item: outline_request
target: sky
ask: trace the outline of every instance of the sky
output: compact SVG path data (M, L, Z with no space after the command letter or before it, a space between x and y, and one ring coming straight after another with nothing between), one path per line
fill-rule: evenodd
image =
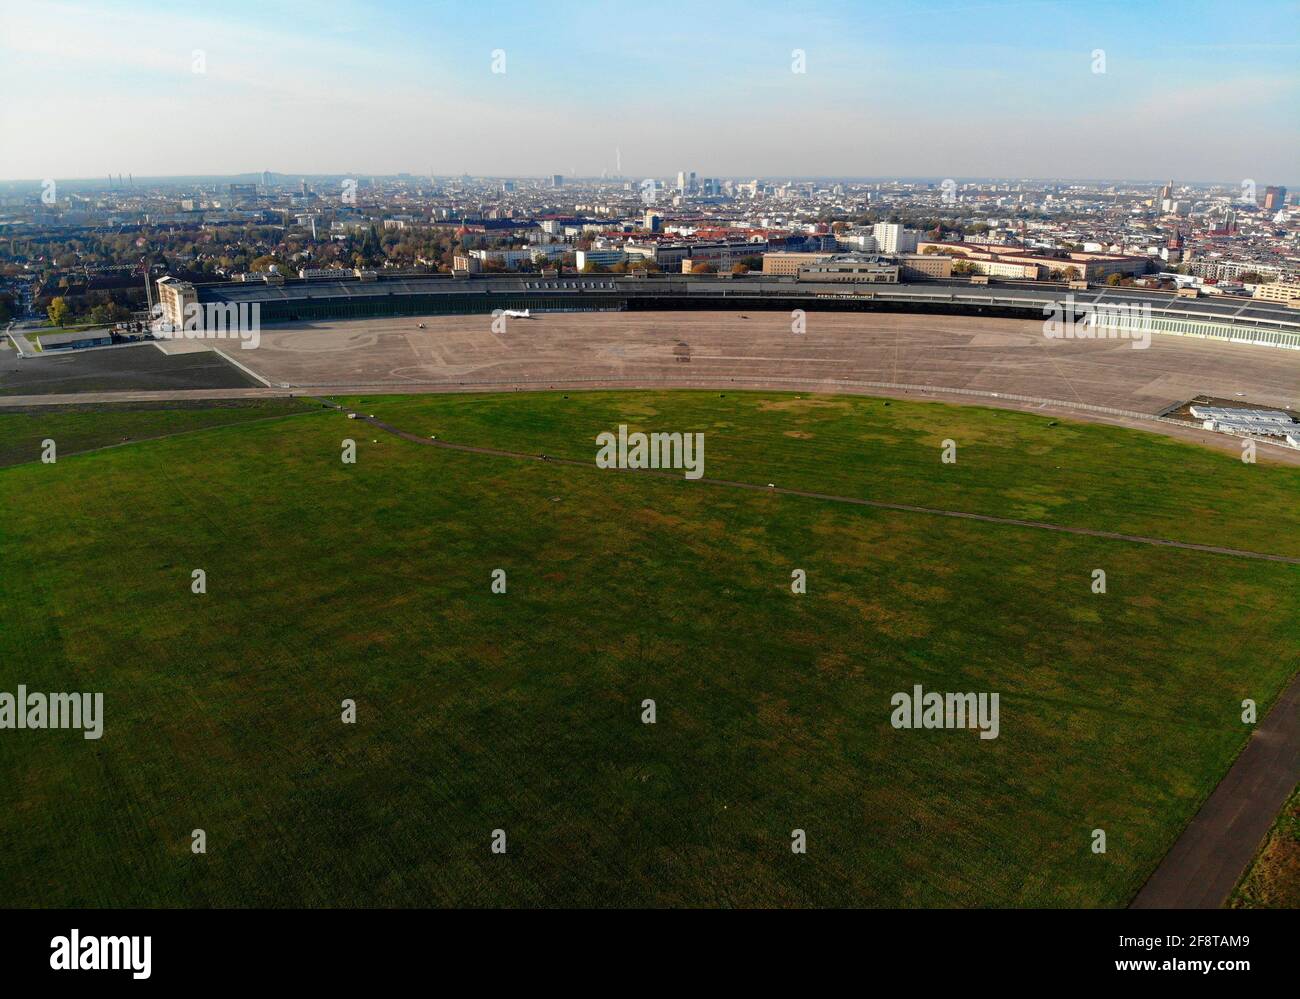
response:
M292 174L437 174L665 177L690 169L703 177L981 177L1213 181L1300 184L1300 1L1235 3L1194 0L803 0L694 3L400 0L168 0L0 0L0 180L273 172Z

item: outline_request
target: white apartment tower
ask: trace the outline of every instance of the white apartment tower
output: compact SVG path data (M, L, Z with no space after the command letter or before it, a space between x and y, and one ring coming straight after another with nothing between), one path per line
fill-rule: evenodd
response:
M906 253L916 253L918 242L918 234L913 230L906 229L902 224L889 223L876 223L873 227L872 234L874 238L878 252L889 254Z

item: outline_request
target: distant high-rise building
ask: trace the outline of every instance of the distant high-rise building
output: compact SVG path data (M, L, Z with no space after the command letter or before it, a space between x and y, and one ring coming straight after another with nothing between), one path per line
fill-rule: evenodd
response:
M1160 199L1161 203L1173 199L1173 183L1171 179L1160 189Z
M686 173L683 171L679 171L677 175L676 189L679 194L686 194Z
M261 175L261 184L264 189L271 187L272 181L272 174L268 171L263 171Z
M1265 211L1276 211L1281 209L1285 205L1287 193L1287 188L1279 186L1268 186L1265 191L1263 207Z
M555 188L563 187L564 179L563 175L552 175L551 180L551 186Z
M872 234L879 252L889 254L917 252L918 238L916 231L907 229L902 224L888 223L878 223L873 226Z

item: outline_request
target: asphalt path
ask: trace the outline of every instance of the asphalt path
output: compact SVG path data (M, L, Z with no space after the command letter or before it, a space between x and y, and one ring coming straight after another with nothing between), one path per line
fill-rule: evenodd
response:
M1131 907L1145 909L1197 909L1222 907L1231 894L1289 796L1300 780L1300 675L1295 676L1256 729L1246 747L1134 899Z

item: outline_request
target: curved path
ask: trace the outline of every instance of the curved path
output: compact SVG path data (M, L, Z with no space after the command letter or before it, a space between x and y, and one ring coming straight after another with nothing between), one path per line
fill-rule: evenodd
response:
M982 317L880 313L807 313L799 326L785 312L725 312L544 313L531 320L471 316L345 320L263 328L258 349L241 352L240 361L269 385L319 393L350 394L624 388L735 388L906 396L1043 412L1157 432L1239 452L1241 441L1192 426L1157 423L1158 416L1199 395L1300 409L1300 351L1158 334L1141 350L1130 340L1049 339L1039 321ZM1262 446L1272 459L1300 463L1300 450Z
M339 320L263 327L257 348L226 353L263 386L203 395L363 394L605 389L738 388L910 397L1043 413L1139 429L1240 453L1240 440L1185 424L1161 422L1159 415L1199 394L1300 410L1300 351L1157 334L1145 350L1126 340L1052 340L1044 336L1041 322L980 317L878 313L806 313L803 332L795 332L785 312L720 312L545 313L532 320L493 321L488 315ZM204 397L198 393L135 392L127 395L0 397L0 407ZM1268 445L1259 449L1262 459L1300 465L1300 450Z
M1300 351L1156 334L1144 350L1128 340L1047 339L1041 322L980 317L889 314L807 313L797 333L788 314L776 312L545 313L532 320L496 320L488 316L345 320L263 329L257 349L240 352L239 360L273 386L338 391L339 386L367 386L395 392L416 387L449 389L567 382L592 385L745 383L761 387L820 385L825 392L885 385L942 386L951 390L1038 397L1155 415L1200 393L1300 409Z

